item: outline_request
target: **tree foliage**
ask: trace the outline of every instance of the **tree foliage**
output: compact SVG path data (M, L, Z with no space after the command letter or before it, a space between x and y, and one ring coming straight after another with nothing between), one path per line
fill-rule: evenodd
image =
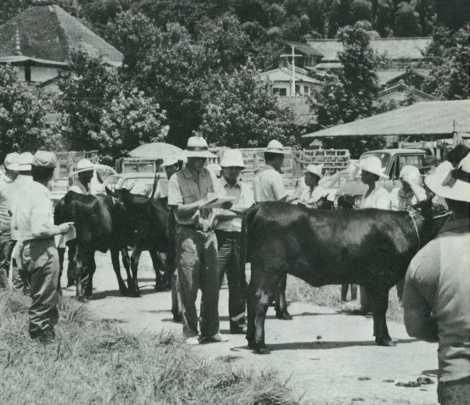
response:
M49 134L46 117L47 111L46 105L33 90L18 80L16 71L14 67L8 65L0 66L0 155L4 156L8 152L13 151L34 150L43 145L45 140Z
M277 139L284 143L288 144L294 141L292 137L295 132L294 116L290 110L278 106L276 99L272 94L271 86L267 83L260 81L257 76L257 72L252 65L248 64L230 74L224 73L213 78L213 83L210 90L204 95L204 103L205 107L198 133L212 143L234 147L244 147L258 145L264 145L271 139Z

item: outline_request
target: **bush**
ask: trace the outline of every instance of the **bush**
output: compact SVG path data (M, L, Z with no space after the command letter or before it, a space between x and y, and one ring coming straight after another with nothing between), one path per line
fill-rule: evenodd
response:
M63 300L60 307L61 319L57 328L57 343L46 346L31 341L27 335L27 316L28 298L9 292L0 295L0 403L4 404L17 403L49 404L56 403L79 404L213 404L292 405L297 404L287 387L272 372L258 375L248 372L235 372L228 364L221 361L204 361L193 354L173 335L164 332L157 336L148 334L132 335L119 330L113 323L90 320L86 307L68 299Z

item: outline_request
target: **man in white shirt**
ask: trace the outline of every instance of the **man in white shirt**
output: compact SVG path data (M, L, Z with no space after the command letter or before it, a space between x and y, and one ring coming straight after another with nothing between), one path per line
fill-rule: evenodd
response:
M54 152L38 151L34 157L32 168L33 181L28 192L21 199L17 199L12 218L12 226L15 230L18 237L20 265L28 276L32 301L29 311L29 333L32 339L36 339L43 343L48 343L55 338L54 327L58 319L58 292L59 264L58 253L55 244L55 235L68 233L72 225L67 223L56 226L53 219L53 205L48 187L56 164L56 158Z
M284 160L285 151L283 146L278 140L271 140L268 144L264 154L266 165L258 170L253 181L254 196L255 202L278 201L292 201L294 198L289 198L283 182L281 171ZM280 292L276 304L276 317L279 319L290 320L292 318L287 309L287 304L285 300L286 279L286 275L281 278L279 288Z
M91 194L91 190L90 188L91 184L94 174L94 167L93 163L89 160L84 158L77 162L76 170L74 171L74 175L77 175L77 179L75 183L69 188L69 190L80 194Z
M218 259L221 282L225 273L227 276L229 295L230 332L234 334L239 333L245 333L245 323L246 293L247 285L245 272L241 271L240 260L240 249L242 220L241 213L250 207L254 202L252 194L246 184L240 182L239 177L244 165L241 152L237 149L226 149L221 161L222 173L221 177L218 181L218 194L223 197L230 197L234 198L232 210L218 210L217 217L216 233L218 242Z

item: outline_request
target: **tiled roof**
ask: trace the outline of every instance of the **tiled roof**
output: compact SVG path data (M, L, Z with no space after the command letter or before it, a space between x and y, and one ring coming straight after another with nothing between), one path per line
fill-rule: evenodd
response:
M29 8L7 22L0 27L0 58L7 58L17 55L45 61L63 62L68 63L73 52L80 50L87 52L91 57L102 57L104 62L117 66L121 65L124 55L86 27L79 20L67 13L60 7L56 5L37 5Z
M367 118L357 120L353 122L332 127L304 135L305 138L342 136L397 136L408 135L450 136L453 131L455 122L455 130L459 132L470 132L470 100L456 100L454 101L433 101L419 102L410 106L401 108Z
M380 87L403 76L407 73L405 69L388 69L386 70L378 70L377 73L378 83ZM412 71L416 74L421 76L424 78L428 76L430 71L429 69L413 69Z
M438 98L430 94L420 90L412 86L409 86L401 82L393 85L382 90L378 94L379 98L383 96L388 95L395 92L409 92L418 97L424 99L421 101L434 100L438 100Z
M297 50L306 55L311 56L315 56L320 57L323 55L317 51L317 50L313 48L308 44L299 42L291 41L286 41L287 46L294 46L296 50Z
M430 37L418 37L414 38L383 38L370 40L370 47L376 52L381 55L385 55L392 60L419 60L423 59L423 52L431 42L432 38ZM318 40L310 40L307 44L323 55L322 63L329 62L338 62L338 52L343 51L343 46L341 42L333 39L322 39Z
M260 73L259 76L262 80L267 79L272 82L287 81L291 81L292 77L292 73L290 69L280 67L278 68L263 72ZM318 80L303 74L296 71L295 74L295 80L315 84L321 84Z

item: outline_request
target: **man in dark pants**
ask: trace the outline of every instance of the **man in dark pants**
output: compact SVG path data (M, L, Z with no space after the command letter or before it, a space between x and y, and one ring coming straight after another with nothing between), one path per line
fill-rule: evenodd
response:
M241 212L249 208L255 202L246 184L239 181L239 175L244 167L244 163L240 150L236 149L227 149L224 153L221 163L222 171L222 176L219 182L218 195L234 198L232 211L224 210L217 211L217 220L216 231L219 248L218 259L221 282L225 273L228 281L229 297L229 305L230 333L245 333L245 325L246 291L247 285L245 272L240 271Z
M215 194L212 178L208 170L204 166L208 157L214 156L209 152L207 142L202 137L189 137L186 152L188 160L186 167L171 177L168 187L168 205L174 210L176 225L176 263L178 275L178 289L181 299L183 315L183 332L187 344L192 344L227 341L219 332L218 300L219 296L219 274L217 260L217 240L211 225L212 210L205 207ZM200 337L198 330L198 317L195 302L199 288L202 293L199 325L200 329Z
M22 269L27 273L30 285L30 291L32 302L29 312L29 333L32 339L36 339L43 343L49 343L55 338L54 327L58 319L58 293L59 263L57 250L54 237L59 234L64 234L70 231L73 225L67 223L56 226L53 220L53 206L48 186L57 162L54 152L38 151L34 157L32 168L33 181L31 184L29 192L16 200L13 209L12 226L18 237L18 251Z

